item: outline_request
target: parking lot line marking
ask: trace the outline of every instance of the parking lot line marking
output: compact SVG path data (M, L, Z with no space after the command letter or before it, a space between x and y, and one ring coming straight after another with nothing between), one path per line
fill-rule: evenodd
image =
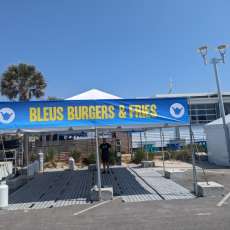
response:
M110 200L104 201L95 205L85 209L73 214L73 216L77 216L88 211L100 206L104 205L105 204L113 201L119 198L120 197L117 197L112 200Z
M230 197L230 191L217 205L217 207L221 207Z
M198 213L194 215L201 216L208 216L212 214L209 212L205 213Z

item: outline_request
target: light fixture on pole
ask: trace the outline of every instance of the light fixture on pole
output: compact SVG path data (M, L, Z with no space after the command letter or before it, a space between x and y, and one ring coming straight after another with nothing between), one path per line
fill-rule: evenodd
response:
M224 131L225 133L226 146L228 154L229 160L229 164L230 162L230 138L228 126L227 127L225 116L225 111L224 106L223 99L220 87L220 82L217 69L217 64L221 63L225 63L225 58L226 50L228 46L224 44L218 46L217 49L220 55L220 58L211 58L209 62L207 56L208 51L208 47L207 46L203 46L199 48L198 47L198 51L201 55L204 61L204 63L205 65L210 64L209 63L213 65L215 78L217 87L218 95L219 106L220 112L222 118Z
M225 59L226 49L229 47L225 44L221 45L220 44L217 48L217 50L218 50L221 57L222 63L225 63Z
M207 54L208 48L205 44L205 46L203 46L197 49L199 50L196 50L200 53L203 59L205 65L208 64L207 58Z

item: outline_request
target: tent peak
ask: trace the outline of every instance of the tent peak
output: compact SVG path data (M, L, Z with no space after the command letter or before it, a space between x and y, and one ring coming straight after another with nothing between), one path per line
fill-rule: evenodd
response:
M223 124L223 120L222 117L219 118L211 122L206 124L205 126L221 125ZM226 124L230 124L230 114L226 115L225 114Z
M122 98L115 95L113 95L98 89L93 88L89 90L77 95L71 97L66 99L67 100L90 100L107 99L120 99Z

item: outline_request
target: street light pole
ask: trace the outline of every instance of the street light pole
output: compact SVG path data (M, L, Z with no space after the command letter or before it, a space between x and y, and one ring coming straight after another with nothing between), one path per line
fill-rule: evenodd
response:
M220 112L222 118L224 131L225 133L225 138L227 150L229 159L229 164L230 162L230 138L228 126L227 127L225 116L225 111L224 106L223 99L220 87L220 83L217 68L217 63L218 63L221 61L213 57L213 59L211 59L211 64L213 64L214 71L215 77L218 93L218 97Z
M222 119L223 123L223 127L225 135L226 147L228 154L229 162L230 164L230 136L228 127L226 123L225 115L225 111L224 106L223 99L220 87L220 82L217 69L217 64L220 63L225 63L225 56L226 50L228 46L224 44L225 45L219 45L217 48L218 52L219 50L220 58L212 58L210 61L210 63L207 59L207 54L208 48L207 46L203 46L198 49L198 51L201 55L204 61L204 64L207 65L208 63L212 64L214 69L214 73L217 87L218 95L219 106L220 112Z

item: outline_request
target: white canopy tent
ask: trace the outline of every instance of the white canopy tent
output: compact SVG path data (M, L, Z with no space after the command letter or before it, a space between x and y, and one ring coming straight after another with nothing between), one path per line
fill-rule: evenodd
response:
M87 91L77 95L71 97L64 100L91 100L108 99L122 99L122 98L108 93L97 89L91 89Z
M100 193L101 187L101 176L100 172L99 153L98 138L98 134L104 130L110 131L108 130L115 131L115 130L122 131L139 131L139 132L143 131L152 130L153 128L174 127L178 126L182 126L181 124L168 125L167 123L163 123L161 124L152 124L130 125L122 125L116 126L118 125L108 126L99 126L95 127L92 123L92 126L86 126L88 127L80 126L67 127L43 128L36 128L34 129L28 128L9 130L2 130L0 131L0 135L6 134L19 133L25 134L25 138L28 142L28 136L33 134L37 134L56 133L66 133L70 132L72 133L84 130L85 131L95 131L96 143L96 151L98 182L99 193ZM123 99L119 97L96 89L92 89L87 91L69 98L65 99L66 100L92 100L113 99ZM194 187L195 188L196 181L195 177ZM185 125L183 126L188 126L189 125Z
M205 125L205 130L207 137L208 157L209 162L213 163L217 165L229 166L230 165L228 153L226 145L224 129L223 128L223 124L222 117L218 119L213 121ZM230 129L230 114L226 116L225 116L228 129Z

